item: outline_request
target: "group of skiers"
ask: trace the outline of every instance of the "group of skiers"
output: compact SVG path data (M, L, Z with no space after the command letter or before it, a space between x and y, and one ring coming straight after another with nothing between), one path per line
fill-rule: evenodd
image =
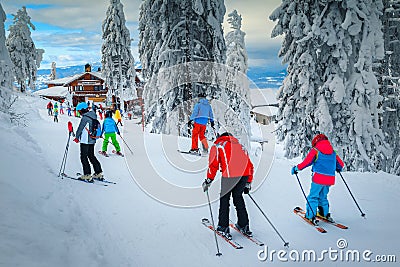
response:
M199 100L194 107L188 125L193 125L192 136L192 146L189 153L199 154L198 139L200 139L204 153L209 153L207 177L202 184L203 191L206 192L212 184L218 170L222 172L219 213L217 229L216 230L230 240L231 238L229 223L229 207L230 197L232 196L237 215L237 222L235 226L244 234L248 236L252 236L249 225L249 219L242 193L249 194L254 173L254 167L246 150L232 134L226 131L220 131L209 152L205 133L208 122L214 130L214 120L211 106L203 94L198 94ZM293 176L307 167L312 166L312 179L310 192L307 198L307 209L305 218L315 225L317 215L329 221L333 222L329 209L329 202L327 197L330 188L335 182L335 171L339 172L344 168L344 163L334 150L326 135L322 134L316 134L311 143L312 147L305 159L299 164L290 169Z
M64 104L65 103L56 101L54 104L50 101L49 101L47 105L48 114L49 116L53 116L53 121L58 123L58 115L64 115ZM69 103L67 101L67 112L68 116L72 116L71 111L71 107Z
M208 153L208 168L206 178L202 184L203 192L208 191L219 169L222 173L219 212L217 230L228 239L232 238L229 225L229 204L231 195L237 214L237 222L235 226L245 235L252 236L249 224L249 219L243 195L250 193L254 172L254 167L247 151L231 133L223 130L216 134L217 137L210 150L205 135L206 127L209 122L214 130L214 120L212 108L204 94L198 94L199 100L194 107L188 125L193 127L191 148L189 153L195 154ZM312 148L302 162L291 169L292 176L312 165L312 177L311 188L307 200L307 206L305 218L314 224L318 215L329 221L333 222L329 209L329 202L327 197L330 188L335 182L335 171L339 172L344 168L344 163L334 150L326 135L322 134L316 134L311 143ZM83 102L77 105L76 109L82 116L76 135L75 142L80 144L80 151L83 174L80 179L91 182L95 179L103 180L103 174L100 162L96 159L94 148L97 138L90 134L90 130L97 119L95 111L89 109L87 103ZM120 155L120 147L115 136L120 134L117 124L112 118L112 112L107 110L100 134L105 134L101 154L106 155L109 138ZM89 161L93 165L94 173L92 176ZM202 153L199 148L199 138L202 145ZM120 117L116 117L117 121L122 124Z

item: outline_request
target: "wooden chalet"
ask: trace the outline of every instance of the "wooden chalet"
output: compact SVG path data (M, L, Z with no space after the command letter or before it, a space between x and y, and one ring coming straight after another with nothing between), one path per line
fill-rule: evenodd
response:
M85 73L74 76L65 82L64 87L68 87L68 91L72 94L72 103L74 107L80 102L95 102L105 103L106 101L107 89L104 84L105 81L100 72L91 72L91 65L87 64L85 67Z
M38 95L56 100L61 100L65 99L71 101L72 99L72 105L75 106L80 102L86 102L103 103L103 106L109 106L115 109L115 105L119 106L120 102L115 96L112 96L112 102L108 104L106 98L108 89L105 85L105 81L100 70L96 72L92 71L90 64L85 64L85 71L86 72L63 78L54 80L47 81L48 88L43 90L37 91ZM141 69L136 69L135 83L137 91L138 99L129 99L123 103L125 110L133 110L137 105L142 106L142 96L144 85L144 80L141 74Z

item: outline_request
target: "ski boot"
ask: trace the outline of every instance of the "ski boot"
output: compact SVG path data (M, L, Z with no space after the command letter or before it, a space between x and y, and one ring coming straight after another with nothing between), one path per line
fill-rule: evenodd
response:
M319 221L314 217L310 218L305 217L305 219L312 223L314 225L318 225Z
M91 175L89 174L85 175L81 175L78 179L91 183L93 183L93 179Z
M187 153L197 155L201 155L200 152L201 151L197 148L198 149L193 149L189 150L189 152Z
M239 229L240 232L249 237L252 237L252 233L249 228L249 225L247 225L243 227L241 227L237 224L234 225Z
M218 226L217 229L217 231L229 240L232 240L232 235L230 233L229 226L227 227Z
M332 223L333 223L335 222L333 218L332 218L330 213L329 213L325 216L324 216L318 212L317 215L318 216Z
M116 153L115 154L120 156L124 156L123 155L120 151L116 151Z
M94 179L99 180L99 181L103 181L104 179L102 171L101 173L96 173L91 176L93 180Z

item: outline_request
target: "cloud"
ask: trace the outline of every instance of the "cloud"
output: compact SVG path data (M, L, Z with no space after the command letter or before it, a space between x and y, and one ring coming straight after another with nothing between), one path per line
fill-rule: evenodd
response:
M27 6L27 10L33 21L57 26L66 29L80 29L86 31L101 31L101 25L106 15L106 12L110 1L88 0L30 0L29 2L25 0L14 0L4 5L5 13L14 13L23 6ZM142 1L140 0L121 0L124 7L124 12L127 22L137 22L139 17L139 8Z
M67 58L60 55L70 55L76 61L88 62L85 57L81 57L80 53L87 54L90 59L97 61L101 58L100 51L102 42L101 35L101 26L106 14L109 4L109 0L11 0L1 4L8 15L15 12L23 6L27 6L27 11L36 27L36 31L32 31L32 36L37 47L45 49L44 60L48 62L60 60L57 65L63 67L63 63L68 64ZM225 0L226 9L228 14L235 9L243 16L242 29L246 34L246 44L250 58L249 63L257 65L262 64L272 58L277 62L277 53L269 53L272 47L278 47L282 41L279 37L271 40L270 35L275 23L267 19L273 10L281 4L281 0L253 0L249 1ZM138 51L137 47L139 39L138 24L140 6L143 0L120 0L124 6L124 12L127 22L127 26L133 39L132 50L134 57L138 60ZM227 16L223 25L225 34L231 30L226 21ZM10 17L6 23L10 23ZM68 65L76 64L72 62Z

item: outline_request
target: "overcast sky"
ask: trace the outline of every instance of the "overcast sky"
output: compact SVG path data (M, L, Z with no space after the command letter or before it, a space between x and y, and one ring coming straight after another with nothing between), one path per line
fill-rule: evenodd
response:
M40 68L50 68L51 62L56 61L58 67L88 63L99 62L101 57L101 24L105 17L106 11L110 0L1 0L3 8L7 14L6 30L12 22L13 14L23 6L27 6L27 10L37 30L32 31L32 37L37 48L45 49L44 59ZM249 66L264 66L268 68L274 68L283 69L277 56L280 45L281 39L271 39L270 36L274 23L267 18L274 9L280 5L281 0L225 0L227 14L235 8L242 16L242 29L246 34L246 44L249 56ZM127 26L134 40L132 50L135 60L140 61L137 50L138 36L138 27L139 9L141 0L121 0L124 6L124 11L127 22ZM229 30L229 25L224 22L224 31L225 35Z

